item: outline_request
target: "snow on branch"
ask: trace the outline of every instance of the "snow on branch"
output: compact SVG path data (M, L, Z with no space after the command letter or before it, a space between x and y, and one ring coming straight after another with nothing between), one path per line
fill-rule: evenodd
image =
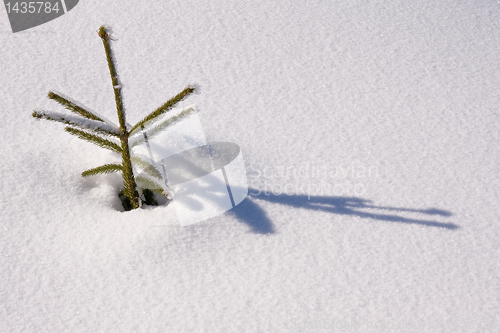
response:
M114 136L120 136L121 133L118 127L105 123L93 120L83 118L71 115L66 115L54 112L42 111L33 111L32 116L39 119L43 119L60 122L69 125L71 125L101 133Z

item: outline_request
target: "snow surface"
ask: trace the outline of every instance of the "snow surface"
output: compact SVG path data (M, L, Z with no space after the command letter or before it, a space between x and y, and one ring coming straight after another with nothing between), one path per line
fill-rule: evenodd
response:
M500 5L497 1L306 0L293 2L252 0L102 1L86 0L60 18L24 32L12 34L4 7L0 6L1 147L0 332L430 332L500 332L500 211L499 207ZM181 228L172 205L123 212L117 196L121 181L119 174L82 180L81 171L117 160L113 154L65 133L61 124L31 118L34 109L68 112L46 97L47 91L56 90L111 120L115 119L113 90L101 41L96 32L100 25L109 24L129 123L135 123L193 82L202 86L202 94L190 96L185 103L196 105L208 141L231 141L241 146L252 195L233 210L199 224Z

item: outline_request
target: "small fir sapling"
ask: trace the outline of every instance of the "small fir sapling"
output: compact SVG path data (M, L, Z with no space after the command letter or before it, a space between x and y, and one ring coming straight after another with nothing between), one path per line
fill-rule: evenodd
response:
M38 119L44 119L63 123L67 125L65 131L83 140L112 151L121 155L122 160L121 164L106 164L81 172L84 177L121 171L123 180L123 189L120 194L125 197L124 206L127 210L139 208L143 200L148 203L155 203L151 190L167 196L164 187L160 185L163 178L155 165L142 159L138 156L131 156L131 147L143 143L146 138L150 138L162 130L194 112L193 108L188 108L176 116L163 121L158 124L158 119L178 103L194 92L197 88L193 85L189 85L182 91L145 117L132 127L127 127L126 116L122 100L121 87L116 70L110 42L111 39L105 26L101 26L98 33L103 42L113 87L119 123L119 127L107 121L78 105L53 92L49 92L48 98L57 102L76 115L68 115L46 111L33 111L32 116ZM147 176L141 175L134 177L133 164L139 166ZM144 136L131 142L129 138L133 135L142 131ZM138 187L138 181L142 185Z

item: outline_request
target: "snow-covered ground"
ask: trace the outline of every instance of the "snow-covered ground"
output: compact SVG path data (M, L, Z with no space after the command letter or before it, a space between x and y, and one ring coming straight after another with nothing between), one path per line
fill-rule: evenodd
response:
M0 173L0 332L433 332L500 332L500 130L499 117L500 97L500 4L496 1L305 0L296 2L251 0L104 1L86 0L58 19L26 31L12 34L4 6L0 6L0 138ZM235 142L242 148L251 195L230 212L188 227L179 227L173 205L123 212L116 194L121 182L119 174L82 179L81 171L117 159L110 153L65 133L61 124L33 120L32 109L64 110L45 97L49 90L59 91L111 119L116 119L112 86L101 41L96 32L100 24L110 25L127 114L133 124L191 83L199 83L202 94L189 97L184 103L197 105L207 140Z

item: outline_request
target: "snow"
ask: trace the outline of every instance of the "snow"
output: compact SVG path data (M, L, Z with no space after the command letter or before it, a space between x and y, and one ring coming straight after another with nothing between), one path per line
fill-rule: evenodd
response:
M87 0L53 21L20 33L11 33L4 7L0 9L1 124L0 211L0 332L479 332L500 332L500 181L499 122L500 82L498 30L500 26L499 3L491 1L308 0L304 1L189 1L107 2ZM117 155L65 133L63 124L32 119L33 109L69 112L46 98L47 91L60 91L113 121L116 117L113 90L102 42L95 31L104 23L112 28L112 44L129 123L135 123L194 81L203 88L202 93L190 96L178 106L196 104L207 141L233 142L241 146L251 195L233 210L195 225L180 228L173 205L124 212L117 196L122 181L119 174L82 179L81 171L118 160Z

